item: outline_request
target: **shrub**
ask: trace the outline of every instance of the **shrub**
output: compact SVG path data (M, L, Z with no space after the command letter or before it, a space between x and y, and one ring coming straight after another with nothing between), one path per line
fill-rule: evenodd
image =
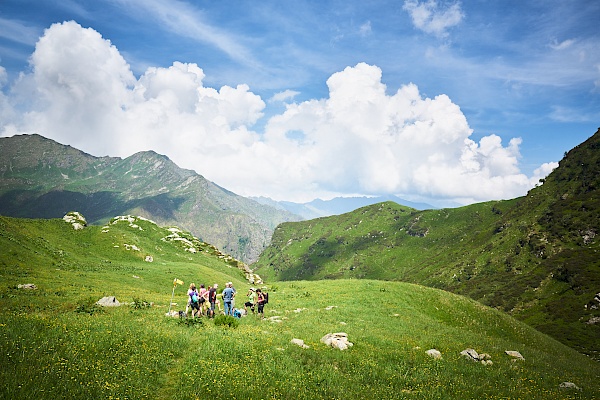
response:
M137 309L150 308L151 306L151 302L147 301L148 300L137 298L138 297L134 298L133 297L133 302L131 304L133 308L137 310Z
M203 320L200 318L181 318L177 321L179 325L185 325L189 327L198 327L203 325Z
M75 311L75 312L80 313L90 314L91 315L104 312L104 309L96 303L96 300L92 298L87 298L81 303L76 306Z
M214 318L214 324L217 326L227 326L231 328L237 328L239 324L239 320L230 315L219 315Z

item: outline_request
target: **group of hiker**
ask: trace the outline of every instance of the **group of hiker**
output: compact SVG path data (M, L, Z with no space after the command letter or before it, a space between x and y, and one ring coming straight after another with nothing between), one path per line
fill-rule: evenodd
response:
M193 317L199 317L203 315L210 317L214 317L217 309L221 313L239 318L243 315L248 315L248 309L262 318L264 317L264 306L268 301L268 294L259 288L250 288L246 295L248 299L244 304L244 309L235 307L235 300L237 292L232 282L227 282L222 292L218 293L218 283L207 289L203 283L198 290L195 283L191 283L187 293L188 299L185 314L188 315L189 308ZM223 311L221 308L220 298L223 302Z

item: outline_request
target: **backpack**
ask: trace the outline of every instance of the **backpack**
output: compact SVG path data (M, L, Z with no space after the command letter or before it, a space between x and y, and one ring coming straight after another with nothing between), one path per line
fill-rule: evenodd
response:
M193 303L197 303L198 302L198 298L196 294L193 294L191 297L191 299Z
M263 304L267 304L268 302L268 292L263 292L263 296L264 300Z

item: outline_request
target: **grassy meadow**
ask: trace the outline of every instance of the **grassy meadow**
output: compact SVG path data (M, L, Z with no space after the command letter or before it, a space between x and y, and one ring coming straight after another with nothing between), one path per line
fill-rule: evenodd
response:
M248 285L239 269L208 246L194 242L198 252L190 252L184 240L163 240L170 231L143 220L126 221L75 231L63 220L25 220L0 217L0 398L204 399L209 398L251 399L368 399L372 398L425 399L600 399L600 364L503 313L466 298L443 291L407 283L348 279L312 281L267 282L270 298L263 321L251 315L240 319L237 328L214 325L214 320L203 317L194 322L166 316L175 278L185 281L175 289L175 310L184 309L189 282L212 284L233 281L238 292L237 305L242 305ZM319 339L331 332L346 332L354 346L344 351L326 347ZM459 353L468 348L491 355L492 366L465 360ZM126 305L113 308L98 308L93 302L110 294ZM424 353L433 347L441 352L442 359L436 360ZM505 351L518 350L525 359L514 361ZM559 388L562 382L574 382L581 390ZM294 338L302 339L310 347L302 348L289 342ZM18 289L19 284L35 283L37 290ZM153 256L153 262L144 261L146 256Z

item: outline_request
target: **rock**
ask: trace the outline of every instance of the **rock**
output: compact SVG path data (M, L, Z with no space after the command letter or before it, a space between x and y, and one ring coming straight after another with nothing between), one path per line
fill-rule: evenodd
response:
M151 256L146 256L145 258L145 262L151 262L149 263L153 262L153 257Z
M68 223L70 223L75 230L80 230L87 226L87 222L85 218L78 212L68 212L67 214L63 216L63 220Z
M426 354L433 358L437 360L440 359L442 359L442 355L441 352L436 349L431 349L426 351Z
M506 353L506 354L514 358L514 360L525 360L523 356L517 351L510 351L508 350L504 352Z
M122 304L113 296L107 296L109 297L104 297L97 302L95 303L98 305L105 307L114 307L119 306Z
M303 340L301 339L297 339L295 338L291 340L290 343L297 345L300 347L305 348L305 349L309 348L309 346L305 344Z
M337 308L337 306L326 306L328 307L324 307L326 308L324 309L328 311L334 309L332 308Z
M480 361L482 365L493 365L493 364L492 360L482 360Z
M572 389L580 391L583 390L575 384L571 382L562 382L559 386L559 388L566 389Z
M459 354L461 355L465 358L472 361L480 361L480 355L473 349L469 348L464 350Z
M599 323L600 323L600 317L592 317L585 323L589 325L593 325Z
M320 341L328 346L341 350L345 350L353 346L353 343L349 342L346 332L339 332L337 333L329 333L322 337Z
M38 287L34 284L31 283L27 284L20 284L18 285L18 289L36 290L37 288Z

